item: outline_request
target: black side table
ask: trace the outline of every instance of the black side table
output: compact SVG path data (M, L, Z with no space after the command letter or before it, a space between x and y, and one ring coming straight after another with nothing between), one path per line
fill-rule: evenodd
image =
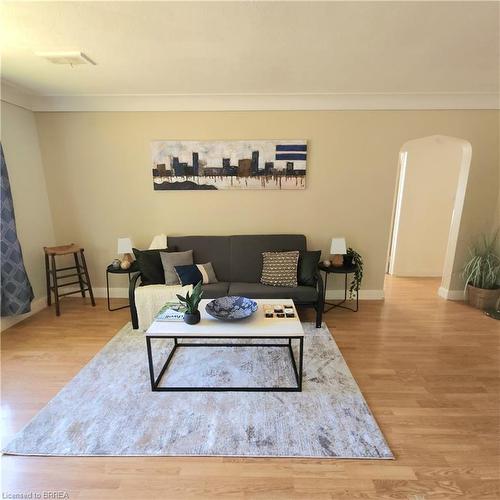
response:
M324 300L324 306L331 306L323 309L325 313L336 307L347 309L357 313L359 306L359 287L356 287L356 305L355 309L347 306L343 305L347 300L347 292L348 288L347 279L349 274L353 274L357 269L357 265L345 265L338 267L331 266L327 267L320 263L318 266L319 269L325 273L324 294L323 298ZM345 276L344 298L342 301L335 303L326 301L327 283L328 276L330 273L335 274L344 274Z
M129 307L130 304L123 306L115 308L111 308L109 292L109 274L128 274L128 279L130 283L132 273L139 272L139 268L135 260L129 268L124 270L120 268L116 269L109 265L106 269L106 279L107 299L107 303L108 311L114 311Z

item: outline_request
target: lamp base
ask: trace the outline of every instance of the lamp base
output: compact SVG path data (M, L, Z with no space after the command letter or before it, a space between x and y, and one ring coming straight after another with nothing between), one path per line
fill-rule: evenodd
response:
M120 268L124 270L129 269L132 263L133 259L131 254L130 253L126 253L123 255L123 259L122 259L120 264Z
M342 267L343 263L343 255L341 254L334 254L332 257L331 262L333 267Z

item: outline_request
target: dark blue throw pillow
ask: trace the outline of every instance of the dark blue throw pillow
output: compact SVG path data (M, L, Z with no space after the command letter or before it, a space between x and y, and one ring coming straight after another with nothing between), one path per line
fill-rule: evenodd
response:
M200 271L197 266L193 264L194 265L183 265L174 267L176 273L182 286L189 285L195 285L203 280L202 275Z

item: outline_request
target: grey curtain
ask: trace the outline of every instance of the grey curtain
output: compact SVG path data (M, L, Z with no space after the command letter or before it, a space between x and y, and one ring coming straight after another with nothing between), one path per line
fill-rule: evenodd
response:
M0 143L1 167L1 216L0 220L1 226L1 287L1 316L12 316L26 313L31 310L31 302L34 297L32 288L24 266L21 248L17 236L13 203L7 169L2 146Z

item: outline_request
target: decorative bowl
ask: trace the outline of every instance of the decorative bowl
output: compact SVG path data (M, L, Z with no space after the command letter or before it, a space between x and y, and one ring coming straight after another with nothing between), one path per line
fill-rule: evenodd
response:
M254 313L257 310L258 306L255 301L245 297L237 296L227 296L219 298L213 300L206 305L206 312L214 318L225 321L231 321L243 319L248 317Z

